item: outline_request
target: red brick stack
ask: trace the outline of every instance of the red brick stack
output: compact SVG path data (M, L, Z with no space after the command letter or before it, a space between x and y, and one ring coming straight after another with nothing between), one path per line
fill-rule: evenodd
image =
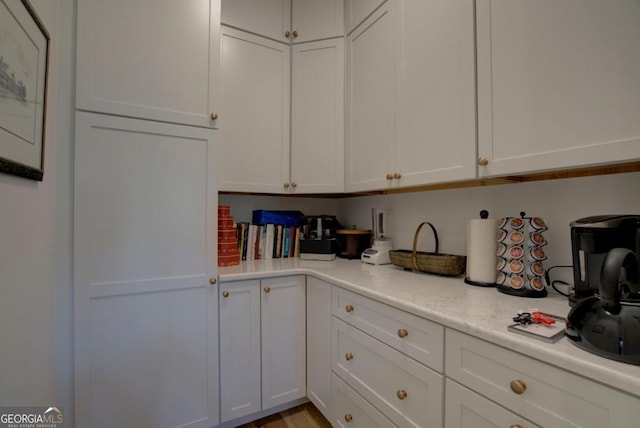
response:
M229 266L238 265L240 261L240 255L238 249L238 242L234 225L234 219L230 214L230 206L226 205L218 205L218 266Z

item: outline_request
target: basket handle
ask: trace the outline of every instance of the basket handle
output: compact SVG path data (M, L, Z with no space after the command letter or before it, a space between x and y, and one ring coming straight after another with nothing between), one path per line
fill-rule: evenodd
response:
M435 253L439 253L439 241L436 229L431 223L427 222L422 222L418 227L414 235L413 247L412 256L412 263L415 270L419 270L417 263L417 246L418 236L421 229L425 224L429 225L434 234L435 242Z

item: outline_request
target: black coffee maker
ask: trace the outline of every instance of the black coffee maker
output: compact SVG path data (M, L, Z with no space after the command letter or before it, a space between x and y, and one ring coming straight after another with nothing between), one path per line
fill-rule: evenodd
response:
M630 250L637 255L640 253L640 215L603 215L583 218L570 223L575 292L569 297L570 305L574 306L576 302L584 298L592 296L598 292L600 287L600 280L603 263L609 251L615 248L622 248Z
M640 216L632 215L615 215L584 218L571 223L571 230L574 270L575 292L570 298L572 308L567 317L566 334L570 342L583 349L604 357L640 366Z

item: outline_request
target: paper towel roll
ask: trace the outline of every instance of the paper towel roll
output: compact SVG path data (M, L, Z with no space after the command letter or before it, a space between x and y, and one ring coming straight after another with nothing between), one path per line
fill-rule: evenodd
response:
M497 271L496 267L497 233L497 220L487 219L469 219L467 225L467 278L471 281L490 284L496 283Z

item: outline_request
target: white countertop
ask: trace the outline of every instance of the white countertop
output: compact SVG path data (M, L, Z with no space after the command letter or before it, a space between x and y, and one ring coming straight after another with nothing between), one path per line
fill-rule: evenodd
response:
M477 337L640 397L640 367L614 361L583 351L572 344L564 337L552 344L507 331L507 327L519 310L525 310L535 308L543 312L566 317L570 309L566 298L550 290L549 297L536 299L517 297L498 292L495 288L476 287L466 284L461 277L446 277L406 271L391 265L375 266L362 263L358 260L337 259L331 262L303 260L293 258L243 262L239 265L219 268L220 280L224 282L299 274L311 275L347 289Z

